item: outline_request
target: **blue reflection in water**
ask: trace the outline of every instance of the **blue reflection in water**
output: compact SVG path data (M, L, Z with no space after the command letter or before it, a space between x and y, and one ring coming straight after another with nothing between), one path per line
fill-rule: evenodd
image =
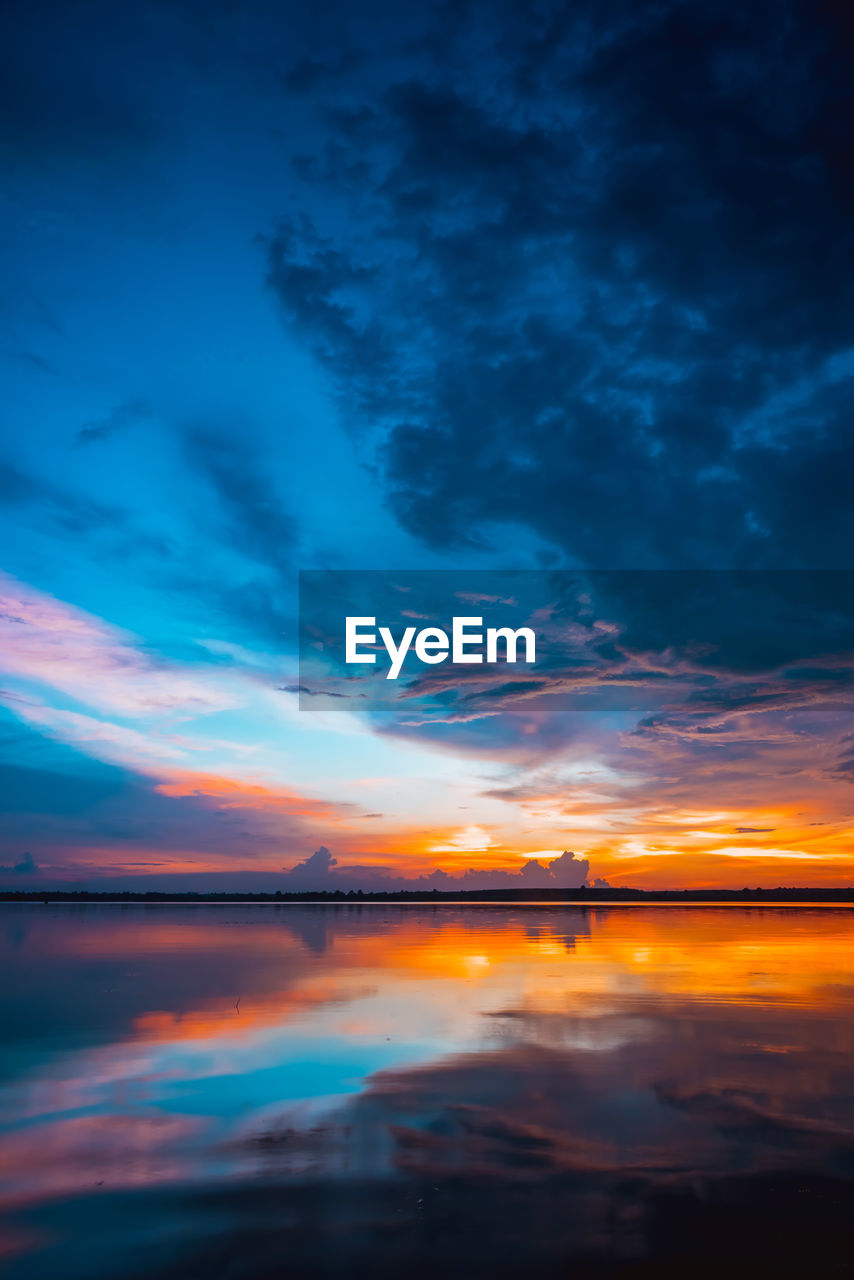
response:
M14 906L0 910L4 982L0 1003L5 1046L0 1073L0 1244L12 1277L355 1275L516 1275L534 1265L542 1275L703 1274L722 1267L751 1274L836 1275L854 1258L850 1210L854 1201L854 983L854 912L845 909L458 907L74 907Z

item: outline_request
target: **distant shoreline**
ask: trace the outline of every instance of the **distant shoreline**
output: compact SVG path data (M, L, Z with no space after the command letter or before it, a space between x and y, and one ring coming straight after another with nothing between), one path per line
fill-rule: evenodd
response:
M854 888L821 889L797 887L779 887L773 889L707 890L572 889L544 890L533 893L513 889L482 891L414 891L382 892L344 891L248 893L211 893L154 891L102 892L83 890L16 891L0 889L0 903L85 903L163 905L287 905L351 905L376 904L425 905L492 905L501 904L537 906L568 905L576 906L673 905L701 905L716 906L739 905L854 905Z

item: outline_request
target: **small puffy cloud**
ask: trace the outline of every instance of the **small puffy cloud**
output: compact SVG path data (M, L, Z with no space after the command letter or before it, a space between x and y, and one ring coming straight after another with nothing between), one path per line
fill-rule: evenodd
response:
M0 874L29 875L33 875L39 873L39 867L35 862L30 852L25 852L20 861L11 865L4 865L0 866Z
M423 891L482 891L496 889L513 889L578 888L586 883L589 866L588 860L568 851L545 863L528 858L518 871L472 867L457 876L439 869L428 874L410 878L395 876L382 867L352 865L343 867L326 846L321 846L316 852L285 872L281 887L286 890L327 891L370 891L393 892L410 890Z

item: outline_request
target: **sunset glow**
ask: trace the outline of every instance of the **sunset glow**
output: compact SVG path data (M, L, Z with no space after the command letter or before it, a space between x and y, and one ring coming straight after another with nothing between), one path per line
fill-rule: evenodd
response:
M591 875L615 884L647 887L848 884L854 879L854 844L848 780L835 766L834 745L846 704L780 691L758 712L720 710L714 737L691 740L690 727L703 727L688 699L646 728L624 712L612 728L606 716L561 711L567 681L557 672L532 700L523 687L525 731L518 733L515 694L485 710L488 738L475 739L470 716L457 733L425 737L405 724L374 723L369 713L303 712L280 680L262 674L294 659L261 653L251 662L240 653L216 664L151 655L138 637L8 577L3 587L5 702L9 715L40 733L44 758L63 751L86 787L100 794L89 819L72 810L47 822L21 816L13 841L23 841L41 876L59 884L218 886L230 872L232 887L287 888L287 874L321 845L331 849L329 888L343 875L370 888L384 874L397 882L441 872L518 873L570 850L590 863ZM116 803L131 824L141 815L138 835L131 825L118 845L109 835ZM6 882L23 885L15 848L8 845ZM555 734L563 714L565 741ZM769 672L765 685L781 683Z

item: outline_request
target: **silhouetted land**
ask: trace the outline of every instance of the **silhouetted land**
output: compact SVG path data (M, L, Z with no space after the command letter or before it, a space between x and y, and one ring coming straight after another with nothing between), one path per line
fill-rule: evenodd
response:
M236 892L201 893L195 892L99 892L84 890L0 891L0 902L24 902L183 903L285 903L322 904L378 902L390 903L469 904L509 903L636 904L672 903L693 904L712 903L717 904L854 903L854 887L812 888L782 886L774 888L656 890L652 891L626 888L460 891L352 891L244 893Z

